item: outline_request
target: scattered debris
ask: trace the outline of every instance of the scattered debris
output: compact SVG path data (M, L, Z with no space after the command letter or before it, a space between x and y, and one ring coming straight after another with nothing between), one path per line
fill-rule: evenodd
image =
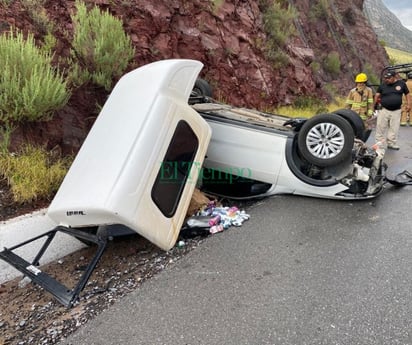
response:
M218 205L216 201L211 201L194 215L187 219L181 231L180 236L183 238L193 238L199 236L205 236L223 231L232 226L240 227L244 221L248 220L251 217L243 210L239 210L237 206L226 207Z

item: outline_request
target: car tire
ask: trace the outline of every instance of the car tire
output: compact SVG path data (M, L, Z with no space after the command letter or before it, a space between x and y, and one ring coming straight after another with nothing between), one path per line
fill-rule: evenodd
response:
M212 97L213 93L212 87L210 85L206 80L199 78L196 81L194 86L192 90L191 97Z
M335 114L321 114L308 119L303 125L298 134L298 148L301 154L308 162L321 167L328 167L335 166L342 162L347 160L351 155L355 137L353 129L350 123L345 119Z
M340 109L333 112L333 113L338 115L344 118L349 122L353 129L355 137L361 140L366 141L365 138L366 133L365 131L365 127L363 121L357 113L352 110L348 109Z

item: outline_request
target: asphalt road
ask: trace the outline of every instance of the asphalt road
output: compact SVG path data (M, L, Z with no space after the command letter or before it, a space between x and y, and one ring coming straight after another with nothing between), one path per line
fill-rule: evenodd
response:
M277 196L260 202L247 209L252 218L242 226L210 237L198 248L80 328L63 344L134 344L223 344L227 345L254 344L298 345L309 344L341 345L412 344L412 186L401 188L389 186L377 199L366 201L335 201L292 196ZM401 128L401 151L389 151L385 159L391 164L391 173L412 167L412 128Z

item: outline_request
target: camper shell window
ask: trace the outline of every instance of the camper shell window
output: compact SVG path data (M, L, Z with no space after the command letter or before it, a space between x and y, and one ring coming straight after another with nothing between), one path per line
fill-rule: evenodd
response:
M193 165L195 164L194 159L199 146L199 141L196 135L186 121L180 120L177 125L164 159L160 163L160 168L151 193L152 198L154 202L163 214L167 217L173 217L179 204L186 182L190 179L190 175ZM196 181L188 181L192 183L196 183Z

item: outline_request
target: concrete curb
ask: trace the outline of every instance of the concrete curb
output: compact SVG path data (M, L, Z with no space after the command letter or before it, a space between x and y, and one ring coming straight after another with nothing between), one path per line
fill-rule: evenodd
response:
M4 247L9 248L22 242L42 234L52 229L57 226L46 214L47 209L44 209L28 214L6 221L0 223L0 248L2 251ZM40 264L44 264L62 257L84 247L82 243L74 238L57 232L56 237L42 258ZM15 251L17 253L29 262L31 262L44 241L44 238L33 242ZM8 281L23 274L4 261L0 259L0 283Z

